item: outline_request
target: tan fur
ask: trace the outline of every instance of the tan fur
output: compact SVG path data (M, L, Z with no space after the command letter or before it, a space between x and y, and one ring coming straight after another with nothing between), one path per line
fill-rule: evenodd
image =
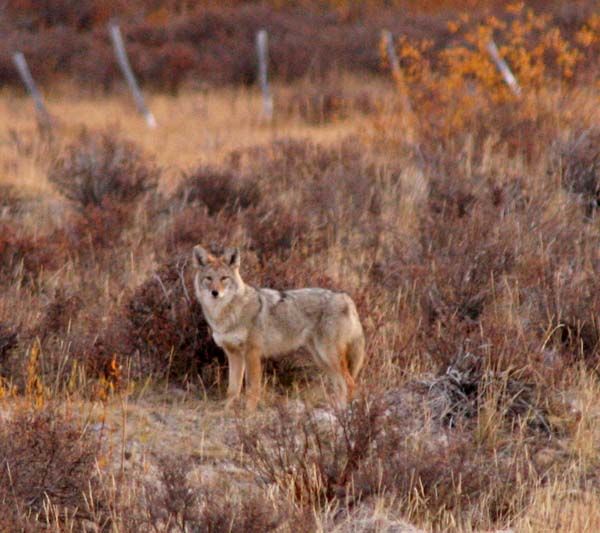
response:
M356 378L364 362L364 335L354 301L346 294L319 288L278 291L266 288L257 289L244 283L239 273L240 255L238 250L229 248L221 255L210 253L198 245L192 251L197 270L194 282L195 291L216 343L224 349L228 358L229 376L226 407L240 396L244 374L246 378L248 408L254 409L260 399L261 387L261 360L286 354L300 348L305 348L332 380L338 403L345 403L353 393Z

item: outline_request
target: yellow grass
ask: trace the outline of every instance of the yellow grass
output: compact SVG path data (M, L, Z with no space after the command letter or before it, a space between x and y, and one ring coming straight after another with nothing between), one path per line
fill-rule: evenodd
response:
M178 181L181 171L200 165L219 164L227 154L233 150L266 144L281 138L308 138L319 143L329 144L349 135L363 133L371 121L363 116L321 124L310 124L286 113L277 114L271 123L262 119L261 97L255 88L226 88L201 92L186 91L177 96L161 94L147 94L146 100L158 123L157 129L148 128L142 116L137 112L132 99L126 91L108 96L79 94L70 87L59 87L45 95L46 106L57 123L62 145L69 142L84 128L117 131L142 147L164 169L162 185L168 188ZM15 155L13 146L4 142L0 148L0 158L10 170L0 175L0 181L47 193L52 189L45 179L45 162L37 162L35 153L22 157ZM5 91L0 97L0 116L5 117L2 135L5 140L10 139L10 131L26 132L26 139L32 139L37 128L33 104L29 98ZM285 99L290 92L301 90L302 84L297 87L274 87L274 93ZM395 101L395 94L391 86L375 82L387 100ZM350 78L344 82L359 89L364 82ZM43 148L34 145L34 150Z

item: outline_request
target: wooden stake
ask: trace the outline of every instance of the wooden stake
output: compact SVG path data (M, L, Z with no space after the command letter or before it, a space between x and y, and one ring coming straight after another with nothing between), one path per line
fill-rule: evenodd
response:
M108 26L110 36L119 65L133 96L138 112L144 116L148 127L155 128L157 124L154 116L145 104L145 100L137 82L127 56L122 36L118 24L111 22Z
M382 30L381 35L385 48L385 51L392 74L392 76L398 87L402 101L403 107L408 111L412 112L412 107L408 95L408 91L396 52L392 35L389 30Z
M273 116L273 99L270 90L268 79L268 36L266 30L263 29L257 32L256 37L256 44L258 60L258 77L261 88L263 99L263 114L266 119L271 120Z
M40 120L46 126L51 126L51 118L46 108L41 95L34 81L25 58L24 54L20 52L15 52L12 57L13 61L28 92L33 101Z
M505 60L500 56L499 51L494 41L492 39L487 46L488 53L489 53L501 74L504 80L516 96L520 96L522 92L520 85L508 66Z

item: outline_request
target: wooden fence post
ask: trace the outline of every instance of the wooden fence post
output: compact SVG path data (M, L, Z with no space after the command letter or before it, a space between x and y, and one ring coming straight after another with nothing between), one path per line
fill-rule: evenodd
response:
M256 37L256 43L258 62L258 77L262 92L263 102L263 114L266 119L271 120L273 116L273 99L270 90L268 79L268 36L266 30L263 29L257 32Z
M506 62L500 55L497 46L493 40L491 40L487 45L487 50L497 67L506 83L516 96L520 96L522 92L520 85L508 66Z
M384 49L392 74L393 79L396 83L402 99L402 104L405 109L412 112L412 108L408 94L408 90L400 65L396 52L392 35L389 30L382 30L381 37L384 45Z
M51 126L51 118L46 108L41 95L34 81L23 53L21 52L15 52L12 57L14 63L25 86L31 98L33 99L38 116L42 124L46 127Z
M119 65L133 96L138 112L144 116L148 127L155 128L157 124L154 116L146 105L143 95L139 87L128 59L119 26L116 22L110 22L108 26L110 36Z

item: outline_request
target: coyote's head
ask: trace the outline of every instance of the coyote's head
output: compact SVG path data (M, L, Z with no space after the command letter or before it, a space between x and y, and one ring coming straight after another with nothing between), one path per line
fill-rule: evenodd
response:
M240 251L236 248L226 248L222 254L208 252L201 245L196 245L193 249L193 257L197 270L194 281L194 285L197 298L202 303L209 306L219 302L227 302L242 290L243 284L239 273L240 259Z

